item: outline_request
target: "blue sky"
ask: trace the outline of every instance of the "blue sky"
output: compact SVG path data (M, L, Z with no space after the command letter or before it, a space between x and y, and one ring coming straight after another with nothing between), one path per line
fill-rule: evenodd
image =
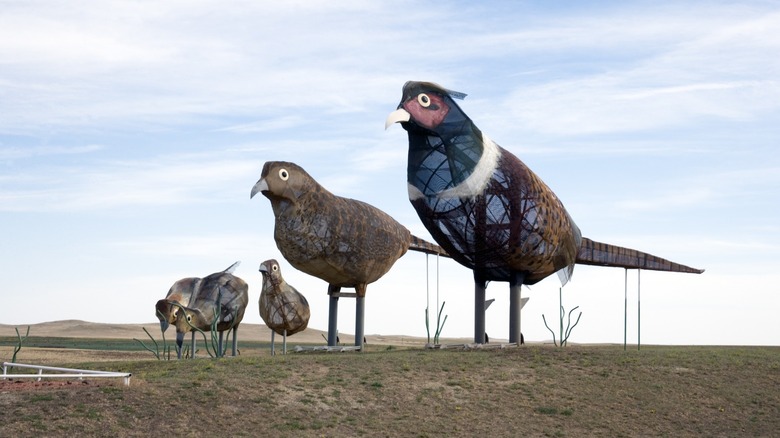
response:
M780 56L780 5L776 2L421 2L417 1L245 2L188 1L154 2L99 1L84 3L1 1L0 28L0 264L4 280L0 293L0 323L18 325L65 319L126 323L155 321L153 305L179 277L208 275L241 260L237 273L250 284L250 306L244 321L261 323L257 307L261 282L258 265L267 258L279 259L285 279L306 295L312 305L311 328L327 328L327 284L290 267L274 245L271 204L264 198L248 199L265 160L295 161L332 192L371 203L389 213L418 236L430 238L406 198L406 133L398 126L383 130L384 119L397 106L405 80L428 80L469 95L461 106L487 135L527 163L560 197L586 237L638 249L707 271L702 275L641 272L642 343L672 344L780 344L777 323L780 246ZM436 307L436 259L429 259L430 275L426 288L426 255L409 252L386 276L368 287L366 333L425 336L426 289ZM622 269L578 266L563 292L565 309L579 305L583 315L571 342L623 342L625 274ZM442 336L473 336L473 288L471 272L450 260L439 260L438 294L448 318ZM559 280L556 275L522 291L530 300L523 311L522 328L527 340L550 339L541 317L557 320ZM487 312L487 332L494 338L508 337L508 284L491 283L486 295L497 300ZM628 342L637 342L637 272L628 271ZM341 300L339 331L354 331L354 302Z

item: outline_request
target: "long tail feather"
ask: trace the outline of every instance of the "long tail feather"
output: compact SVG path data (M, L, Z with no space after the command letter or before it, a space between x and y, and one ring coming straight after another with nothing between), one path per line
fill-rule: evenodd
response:
M582 242L579 249L576 260L577 264L617 267L651 270L702 274L704 270L683 265L649 254L639 251L614 245L596 242L586 238L582 238Z
M443 248L433 243L427 241L416 236L412 235L412 241L409 248L410 250L422 252L429 254L435 254L447 257L450 257Z
M232 274L239 265L240 265L241 261L238 261L236 262L223 271L224 273L228 273Z

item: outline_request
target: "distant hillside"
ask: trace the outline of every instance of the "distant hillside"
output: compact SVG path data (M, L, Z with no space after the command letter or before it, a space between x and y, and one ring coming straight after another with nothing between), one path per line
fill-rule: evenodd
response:
M119 324L97 323L78 320L63 320L34 324L30 324L30 336L41 337L107 338L120 339L146 338L143 328L147 329L155 338L160 338L160 326L158 322L154 322L139 324ZM265 341L270 341L271 331L264 324L241 324L238 331L238 340ZM403 336L366 335L367 342L375 344L410 345L424 345L426 340L422 338ZM314 329L309 329L288 338L288 342L301 343L325 344L326 332ZM23 336L27 329L27 325L10 325L0 324L0 337L16 337L16 327ZM354 338L348 334L344 334L339 336L342 344L354 342ZM169 328L165 337L172 340L175 336L175 329ZM467 342L463 340L452 340L452 342ZM281 341L279 336L276 341Z

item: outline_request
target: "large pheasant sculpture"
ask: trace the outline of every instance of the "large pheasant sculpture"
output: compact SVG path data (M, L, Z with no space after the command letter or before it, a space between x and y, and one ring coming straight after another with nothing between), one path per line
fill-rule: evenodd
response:
M510 285L510 342L518 342L520 338L520 289L522 284L533 284L557 271L565 284L571 274L575 263L594 265L694 273L704 272L635 250L597 242L584 238L561 202L548 186L519 159L484 135L452 99L463 98L465 94L449 91L434 83L409 81L404 85L401 103L386 121L386 128L397 122L408 132L409 144L407 175L409 198L423 223L435 240L453 259L474 271L475 287L475 342L482 343L484 339L484 308L485 288L488 281L508 281Z
M298 165L288 162L265 162L261 177L252 189L250 198L260 192L270 200L275 218L274 237L278 248L287 261L297 269L326 281L330 297L329 310L328 345L335 346L337 335L336 329L338 300L339 296L350 296L339 292L342 287L355 288L356 309L355 345L363 348L364 302L367 285L381 278L407 250L446 255L440 247L412 236L409 230L380 209L361 201L337 196L325 189Z
M263 283L259 301L259 314L271 331L271 350L274 355L274 334L277 333L283 336L283 351L286 355L286 340L288 335L292 335L306 329L310 318L310 308L307 299L295 288L287 283L283 278L279 264L275 259L263 261L259 268L263 278Z

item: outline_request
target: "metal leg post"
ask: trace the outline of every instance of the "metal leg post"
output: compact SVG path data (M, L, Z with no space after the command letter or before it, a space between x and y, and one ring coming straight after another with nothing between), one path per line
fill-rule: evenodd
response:
M474 324L474 342L477 344L484 344L485 340L485 306L486 286L486 282L480 278L479 279L475 272L475 303L474 307L475 311Z

